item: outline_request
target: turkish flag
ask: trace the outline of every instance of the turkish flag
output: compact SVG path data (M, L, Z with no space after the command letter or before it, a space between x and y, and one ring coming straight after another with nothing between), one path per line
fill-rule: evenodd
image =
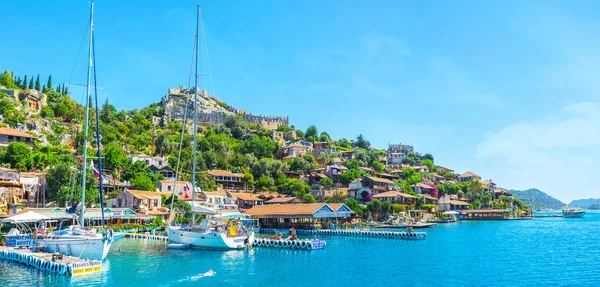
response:
M77 158L78 163L82 163L83 161L84 160L80 157Z

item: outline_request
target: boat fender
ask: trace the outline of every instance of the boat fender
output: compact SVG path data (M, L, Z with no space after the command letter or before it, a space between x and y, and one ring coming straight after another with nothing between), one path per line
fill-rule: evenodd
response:
M301 247L301 245L299 241L294 241L292 242L293 246L297 249L300 249Z
M280 245L280 241L279 240L275 240L274 243L274 247L282 247Z
M284 246L285 248L289 248L290 246L290 242L288 241L284 241Z
M61 274L65 274L67 270L67 268L66 264L61 264L59 272Z
M313 248L313 242L309 241L307 244L307 248L308 250L312 250Z
M265 246L269 247L273 244L272 243L270 239L267 239Z
M73 267L72 264L69 264L68 267L68 274L71 275L72 275L73 271Z
M308 246L307 245L306 241L301 241L300 244L301 244L301 248L304 249Z

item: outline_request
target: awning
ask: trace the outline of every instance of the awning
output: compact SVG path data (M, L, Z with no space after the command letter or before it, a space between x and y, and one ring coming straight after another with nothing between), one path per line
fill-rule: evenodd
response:
M5 222L12 222L16 223L21 222L36 222L40 220L45 220L50 219L49 217L30 211L23 213L14 215L3 219L2 221Z

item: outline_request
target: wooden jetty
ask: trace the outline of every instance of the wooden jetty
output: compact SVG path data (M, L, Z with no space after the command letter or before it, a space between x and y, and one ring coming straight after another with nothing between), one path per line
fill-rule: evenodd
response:
M152 240L161 241L168 241L168 237L166 236L157 235L145 234L132 233L128 233L127 232L126 237L140 239Z
M33 267L45 272L69 276L81 275L99 272L102 270L102 262L95 260L87 260L55 253L55 254L50 253L33 251L30 249L6 247L0 245L0 260L4 260L16 262Z

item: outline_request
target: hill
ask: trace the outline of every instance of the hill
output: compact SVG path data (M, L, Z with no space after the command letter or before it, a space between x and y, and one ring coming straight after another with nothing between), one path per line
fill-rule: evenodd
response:
M564 207L565 203L537 189L530 189L526 190L509 190L510 193L514 195L520 199L532 209L560 209Z
M597 206L600 205L600 199L590 198L586 199L582 199L574 200L569 204L569 206L576 207L586 208L590 209L593 205Z

